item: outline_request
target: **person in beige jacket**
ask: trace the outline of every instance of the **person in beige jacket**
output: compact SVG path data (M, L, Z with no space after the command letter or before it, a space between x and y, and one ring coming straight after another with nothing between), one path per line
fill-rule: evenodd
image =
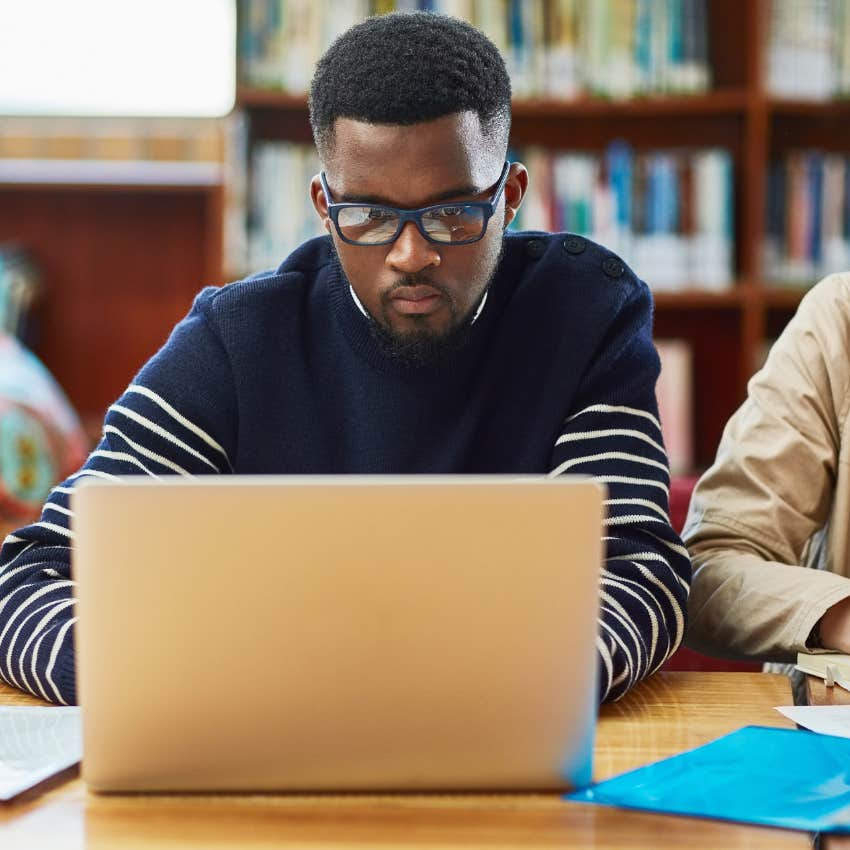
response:
M850 652L850 324L850 272L826 277L805 296L796 314L772 348L764 368L749 382L747 399L726 426L715 461L696 486L682 537L692 556L694 569L686 644L708 655L793 663L797 652L823 649Z

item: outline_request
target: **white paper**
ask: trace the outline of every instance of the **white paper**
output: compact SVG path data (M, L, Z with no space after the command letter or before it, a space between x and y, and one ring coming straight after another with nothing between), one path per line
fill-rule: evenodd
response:
M850 738L850 705L829 705L827 706L793 706L775 707L778 711L794 722L812 731L822 734Z
M79 707L0 706L0 800L8 800L25 790L80 761L82 753L82 733Z

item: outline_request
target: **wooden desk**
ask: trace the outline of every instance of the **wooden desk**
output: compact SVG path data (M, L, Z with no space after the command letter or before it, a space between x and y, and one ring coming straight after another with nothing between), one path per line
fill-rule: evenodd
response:
M49 847L53 850L161 850L165 848L248 848L308 847L312 850L376 847L441 848L688 848L694 850L725 848L811 848L810 836L803 833L625 811L605 807L567 803L555 794L326 796L91 796L77 777L0 807L0 846L24 850ZM785 677L756 673L669 673L659 673L619 703L602 708L597 736L595 774L597 780L700 744L749 723L786 727L792 726L771 707L790 703L790 688ZM0 704L35 704L39 702L0 686Z
M850 692L838 686L827 688L822 678L809 675L806 679L806 697L809 705L850 705ZM850 850L850 837L844 836L830 836L824 846L829 850Z
M850 705L850 692L837 685L831 688L827 688L823 679L817 676L808 675L806 678L806 694L808 705Z

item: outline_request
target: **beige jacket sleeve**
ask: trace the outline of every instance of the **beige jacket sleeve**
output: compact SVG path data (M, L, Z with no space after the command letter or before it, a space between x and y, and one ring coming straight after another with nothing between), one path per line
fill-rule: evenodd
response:
M847 558L848 528L850 524L848 442L844 439L850 371L850 274L829 276L805 296L798 311L772 349L764 368L748 384L748 398L726 426L715 462L698 483L682 536L692 555L694 569L686 643L699 651L729 657L789 661L804 648L813 626L831 605L850 595ZM829 541L818 557L826 569L809 569L821 539Z

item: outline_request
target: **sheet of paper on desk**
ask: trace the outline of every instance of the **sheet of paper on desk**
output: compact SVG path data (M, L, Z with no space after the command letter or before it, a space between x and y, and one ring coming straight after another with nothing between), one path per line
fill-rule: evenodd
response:
M825 705L823 706L791 706L775 707L778 711L794 722L807 729L822 734L850 738L850 705Z
M5 801L80 761L82 752L81 716L77 707L0 706L0 801Z

